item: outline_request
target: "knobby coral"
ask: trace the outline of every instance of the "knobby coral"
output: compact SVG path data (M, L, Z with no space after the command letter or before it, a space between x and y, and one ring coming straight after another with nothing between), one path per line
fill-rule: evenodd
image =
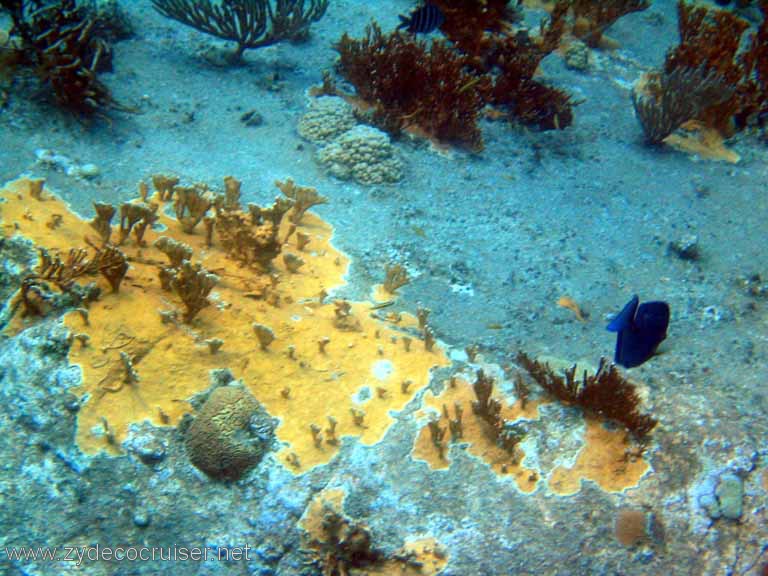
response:
M276 0L273 7L273 0L226 0L222 2L216 2L212 0L152 0L155 9L163 15L202 32L238 44L233 58L239 60L246 49L259 48L306 35L311 24L319 20L325 13L329 0L310 0L308 7L306 0Z

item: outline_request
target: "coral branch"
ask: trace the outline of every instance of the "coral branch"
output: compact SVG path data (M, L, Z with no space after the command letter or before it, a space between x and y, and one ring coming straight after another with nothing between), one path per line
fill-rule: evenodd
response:
M184 323L190 323L201 309L209 305L207 297L219 280L218 276L209 273L198 264L194 265L185 260L170 281L171 286L181 299L186 309L184 316Z
M271 0L229 0L222 2L215 2L211 0L152 0L155 9L163 15L202 32L238 44L234 57L239 60L246 49L259 48L306 35L311 24L319 20L324 14L328 5L328 0L310 0L308 8L304 0L276 0L274 7Z
M621 424L639 440L643 441L658 422L649 415L639 413L640 398L633 385L622 376L613 364L607 365L605 359L601 359L597 372L593 375L589 375L585 372L580 382L575 377L576 365L565 371L565 377L559 376L546 364L533 360L524 353L519 351L516 361L545 391L562 402L577 405L587 412L603 418L615 421Z

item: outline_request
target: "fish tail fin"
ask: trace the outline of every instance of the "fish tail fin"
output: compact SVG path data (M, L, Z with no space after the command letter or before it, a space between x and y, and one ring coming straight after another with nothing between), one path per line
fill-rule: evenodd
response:
M399 14L400 23L396 30L406 29L409 26L411 22L410 18L401 14L400 16Z

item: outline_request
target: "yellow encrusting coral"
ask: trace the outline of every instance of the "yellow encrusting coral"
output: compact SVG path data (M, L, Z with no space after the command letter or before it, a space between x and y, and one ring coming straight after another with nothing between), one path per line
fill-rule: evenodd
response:
M554 469L549 478L549 486L552 491L560 495L569 495L580 491L582 480L591 480L607 492L619 492L637 485L644 475L650 470L650 466L642 457L642 453L629 451L626 440L627 434L623 429L609 430L602 422L588 417L586 421L585 444L572 467L560 466Z
M323 576L341 575L396 576L432 576L441 573L449 561L447 551L435 538L428 536L407 539L402 548L387 556L381 551L367 525L350 518L344 513L345 490L338 488L326 488L316 494L305 510L298 526L304 531L302 551L309 557L307 564L313 566Z
M78 415L77 443L86 452L117 451L130 424L147 419L158 425L175 425L190 409L188 398L209 386L209 370L227 367L280 423L275 434L286 445L278 457L297 473L331 459L344 436L355 436L368 445L378 441L393 421L390 411L401 410L428 381L431 367L448 364L442 349L403 345L413 337L402 332L417 321L403 313L388 320L365 302L335 303L327 294L342 284L350 260L331 245L332 228L310 212L303 212L300 223L288 221L283 203L268 210L250 205L250 217L228 205L238 202L239 182L226 180L227 199L223 203L198 187L180 189L176 179L155 178L156 193L144 202L157 205L155 226L145 229L140 242L128 235L120 248L131 264L118 294L105 289L86 314L71 312L63 319L74 334L84 334L80 344L71 347L68 359L82 369L82 385L75 391L86 400ZM97 226L73 213L61 200L44 191L35 198L33 181L21 179L6 186L1 193L0 216L4 235L21 235L52 252L66 253L72 248L103 245L107 230L102 215ZM184 243L193 251L181 254L182 264L219 278L215 286L197 293L210 305L186 307L178 292L162 290L161 270L180 271L179 263L155 244L162 235ZM257 241L236 245L241 236L219 236L219 215L231 224L226 230L257 230ZM300 252L304 265L293 274L276 255ZM267 345L263 344L253 326L269 327L275 339ZM201 210L207 202L216 208L216 220ZM54 229L46 225L56 213L61 221ZM31 320L15 318L17 330ZM320 428L320 442L311 430L312 424ZM329 418L334 421L332 433L327 433ZM193 225L206 219L205 229ZM168 214L176 212L183 222ZM127 377L127 365L134 376Z
M524 492L535 491L539 478L537 471L524 467L525 452L518 446L512 454L498 446L488 423L472 410L472 403L477 400L471 384L461 378L453 378L445 383L444 390L436 397L428 390L424 397L424 406L435 410L441 415L439 419L433 420L421 430L417 438L412 454L414 458L426 461L432 469L448 468L450 462L446 450L453 437L456 441L469 443L468 451L489 464L496 473L504 476L509 475L514 478L520 490ZM519 401L512 405L502 404L501 417L506 420L513 421L521 418L533 420L538 418L538 402L528 401L523 408ZM442 449L436 445L434 431L436 426L444 431L444 438L439 441L444 444ZM457 406L460 412L461 428L460 437L456 438L455 426Z
M528 400L529 391L522 371L514 372L517 401L511 405L506 404L493 391L488 407L498 410L498 417L492 418L478 410L481 406L482 384L491 379L480 371L474 386L456 375L445 382L443 391L435 397L429 390L424 394L424 408L415 414L426 422L418 434L412 452L412 457L426 462L433 469L447 469L450 465L449 447L452 442L468 443L468 452L485 461L498 476L512 476L522 492L530 493L538 488L540 479L545 479L547 488L557 495L571 495L581 490L581 480L592 480L605 492L619 492L636 486L651 469L644 457L645 445L632 443L627 431L623 428L611 429L592 417L587 416L583 442L577 453L566 454L575 461L572 466L554 465L542 465L542 458L527 459L524 449L518 443L516 420L529 421L519 427L540 428L533 422L542 418L538 408L549 400ZM538 361L549 365L558 373L574 364L554 357L539 357ZM502 429L511 431L511 450L503 447L506 438L493 428L488 420L505 423ZM583 362L577 364L580 372L595 373L595 368Z

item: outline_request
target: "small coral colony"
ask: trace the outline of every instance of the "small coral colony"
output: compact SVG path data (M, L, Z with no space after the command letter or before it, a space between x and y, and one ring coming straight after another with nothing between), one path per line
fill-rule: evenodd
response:
M279 426L266 419L258 442L274 433L282 442L282 462L296 474L331 458L343 434L370 443L380 440L392 420L389 411L402 408L427 382L430 367L448 364L423 307L414 316L387 311L408 276L404 267L390 266L373 302L349 302L328 296L342 280L347 260L330 245L331 228L307 209L328 201L314 189L288 181L276 183L284 194L268 207L240 203L240 182L228 176L220 193L203 184L182 185L176 176L154 175L151 187L142 181L137 199L117 207L95 202L93 221L80 220L38 180L18 181L3 191L2 223L5 236L23 235L37 244L39 260L20 280L11 331L48 316L63 315L74 336L69 359L84 366L82 392L88 398L79 417L78 443L85 452L118 451L131 423L146 419L165 425L179 424L193 408L186 399L202 391L200 373L227 367L247 385L239 391L211 394L192 425L185 424L191 462L215 479L235 480L258 461L257 440L234 434L233 429L251 430L249 415L263 410L281 418ZM579 105L564 87L553 85L540 70L542 59L557 51L571 67L588 67L589 49L609 49L617 43L604 32L619 18L649 8L648 0L557 0L538 2L495 0L433 0L415 5L396 30L387 31L372 21L362 33L345 33L333 44L339 59L311 92L311 103L297 130L318 147L317 159L332 175L366 184L399 181L402 165L389 140L405 133L440 146L479 152L483 147L482 120L501 121L543 131L562 130L572 124ZM668 145L683 132L703 132L721 138L758 125L768 116L768 1L756 3L763 22L754 26L732 10L679 1L679 43L634 87L631 100L648 146ZM499 399L491 373L477 369L473 384L453 377L446 386L455 399L453 419L447 407L423 429L428 460L446 461L446 443L477 434L490 444L503 473L521 469L521 442L527 432L514 421L526 407L530 384L539 384L546 398L581 407L589 417L617 422L640 448L623 457L638 459L657 420L641 412L639 392L615 367L602 361L596 370L557 370L520 352L512 376L519 405L516 415ZM0 0L13 25L0 39L0 66L12 75L35 74L57 104L94 124L114 113L133 114L130 103L116 101L100 74L112 69L112 45L125 32L116 13L72 0ZM327 14L330 0L151 0L156 11L168 18L233 44L228 65L241 66L246 51L284 41L307 39L311 26ZM616 362L631 367L648 360L665 336L669 312L664 303L639 304L635 298L609 328L619 333ZM370 371L378 376L374 394L355 405L350 399ZM533 29L522 24L529 8L548 15ZM280 374L278 381L250 386L257 374ZM178 384L172 391L160 384L170 369ZM336 395L328 392L328 373L337 374ZM472 363L478 352L470 347L466 355ZM130 409L129 396L144 398ZM536 482L538 474L526 472L527 481ZM173 337L174 350L160 344Z

